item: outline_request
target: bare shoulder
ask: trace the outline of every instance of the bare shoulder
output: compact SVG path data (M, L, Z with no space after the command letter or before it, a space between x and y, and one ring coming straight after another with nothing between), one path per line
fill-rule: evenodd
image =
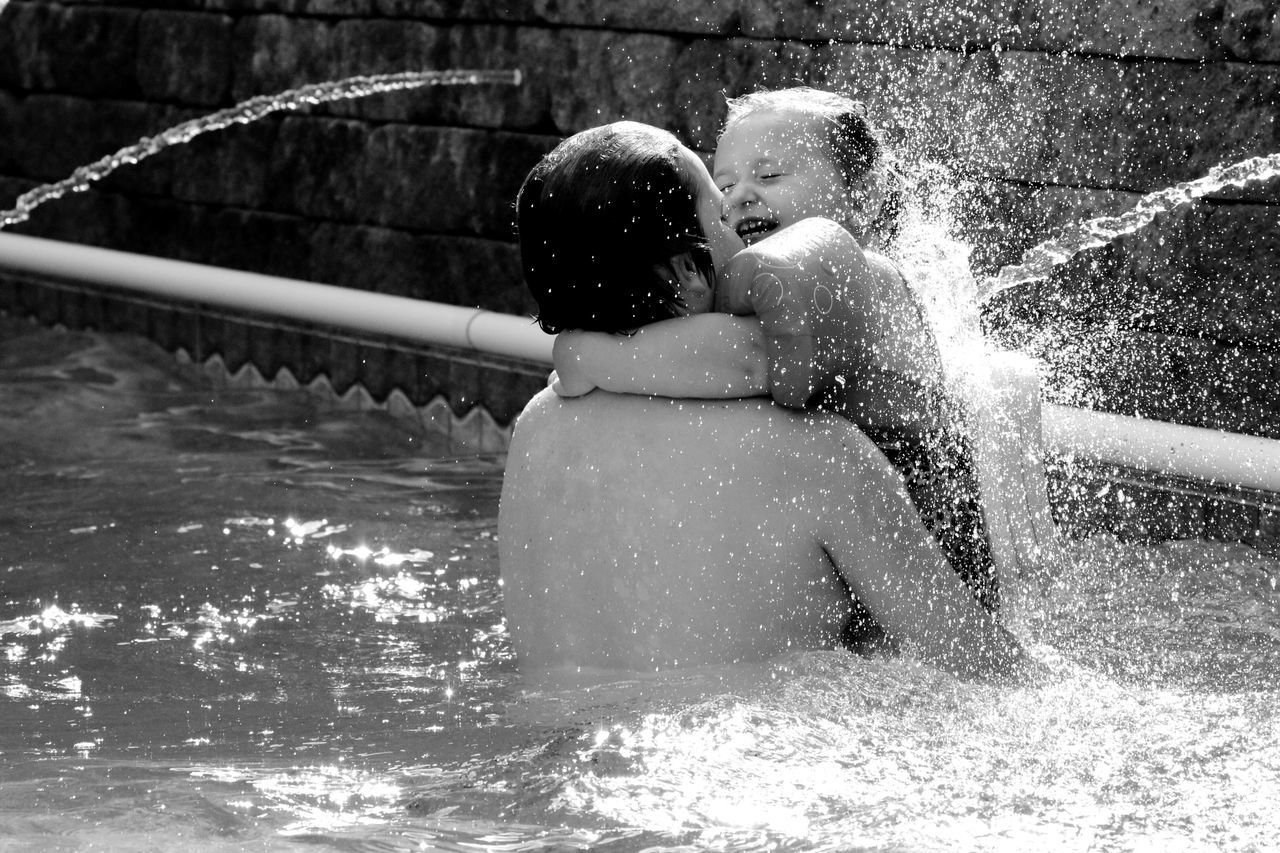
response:
M682 457L749 466L762 473L771 469L826 468L852 454L860 458L875 449L869 439L845 419L829 414L789 410L763 398L716 400L685 400L597 391L578 398L564 399L545 389L531 400L516 422L509 458L512 465L527 457L535 466L551 468L568 458L611 457L654 454L666 458Z
M864 256L868 265L874 274L881 283L901 286L906 284L905 276L898 265L884 255L870 251L865 251Z

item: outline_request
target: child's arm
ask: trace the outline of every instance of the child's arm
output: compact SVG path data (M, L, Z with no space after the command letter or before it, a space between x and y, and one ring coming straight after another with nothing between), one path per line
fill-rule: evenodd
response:
M562 396L580 396L597 387L613 392L689 398L722 399L769 395L765 340L757 318L714 314L703 314L652 323L629 336L592 332L565 332L557 336L552 350L557 381L552 388Z

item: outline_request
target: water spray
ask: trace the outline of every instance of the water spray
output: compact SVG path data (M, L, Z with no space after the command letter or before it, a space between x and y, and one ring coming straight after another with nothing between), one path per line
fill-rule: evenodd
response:
M38 187L20 196L12 209L0 211L0 230L27 220L36 207L70 193L80 192L123 166L132 165L172 146L185 143L203 134L223 129L235 124L248 124L272 113L331 102L361 98L377 94L441 85L522 85L522 71L518 70L459 70L404 72L354 77L306 86L280 93L255 97L229 108L179 124L155 136L145 137L137 142L76 170L66 179ZM0 0L1 11L8 0Z
M1075 225L1063 236L1042 242L1024 253L1020 263L1004 267L994 276L980 282L976 296L980 306L1002 291L1046 278L1052 271L1083 251L1104 246L1122 236L1133 233L1151 223L1158 215L1172 211L1209 194L1228 188L1238 188L1280 176L1280 152L1263 157L1254 157L1233 164L1214 167L1206 176L1145 195L1128 211L1118 216L1097 217Z

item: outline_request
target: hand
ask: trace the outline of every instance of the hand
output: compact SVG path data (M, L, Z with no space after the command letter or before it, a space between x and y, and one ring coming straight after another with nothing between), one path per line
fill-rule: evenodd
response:
M548 378L548 385L554 393L563 398L571 398L584 395L595 389L595 385L584 379L562 381L557 371L552 370Z
M592 334L570 331L561 333L556 337L553 347L553 364L555 368L548 379L549 385L556 394L564 398L583 396L596 388L596 384L586 377L580 363L582 358L577 347L578 338Z

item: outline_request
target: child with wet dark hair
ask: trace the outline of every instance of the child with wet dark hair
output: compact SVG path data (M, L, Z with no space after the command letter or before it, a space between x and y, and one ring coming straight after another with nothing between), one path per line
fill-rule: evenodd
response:
M668 132L633 122L619 122L581 132L565 141L531 170L517 197L518 234L525 280L539 306L538 324L549 334L571 329L624 334L657 321L710 310L715 267L742 247L719 219L719 198L703 164Z
M922 517L953 565L988 609L996 607L995 574L967 438L960 426L959 407L947 392L938 346L917 299L897 265L877 251L890 247L896 235L902 193L881 143L858 103L834 93L800 87L733 98L714 157L712 176L723 195L723 219L748 245L717 283L714 307L723 314L760 316L768 349L768 380L759 391L790 407L821 408L845 414L872 438L900 472ZM623 341L605 336L563 334L556 344L557 390L568 396L593 388L665 396L720 396L709 378L722 377L725 389L740 389L741 352L750 346L740 329L709 316L648 326L644 336ZM855 275L828 275L835 267L823 258L866 267ZM706 358L717 347L726 354L723 365ZM835 231L808 222L815 218L840 225ZM681 353L697 354L682 363Z

